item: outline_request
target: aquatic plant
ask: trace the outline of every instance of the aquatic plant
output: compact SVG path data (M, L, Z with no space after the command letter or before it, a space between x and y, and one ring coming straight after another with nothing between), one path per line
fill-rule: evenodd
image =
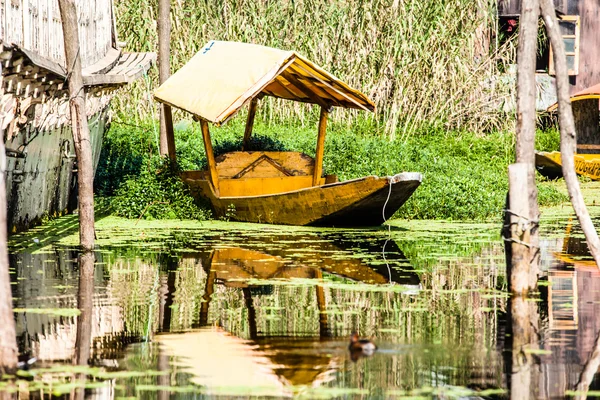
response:
M197 201L191 196L188 186L178 177L178 168L169 161L165 160L150 160L151 167L142 169L139 176L133 176L128 179L118 188L114 197L111 202L111 206L115 214L129 218L152 218L171 219L175 218L204 220L211 217L209 207L201 207Z
M361 124L351 128L342 123L331 123L325 146L324 170L329 174L337 174L340 180L372 175L390 175L404 171L418 171L424 174L423 184L397 213L394 217L426 219L481 220L500 218L508 188L506 166L514 160L514 137L511 133L497 132L482 136L465 131L450 132L434 129L422 130L420 134L391 140L382 135L366 134L366 128ZM109 134L109 148L129 138L130 142L124 145L124 149L130 149L141 143L136 149L129 152L102 153L111 159L111 163L99 163L99 187L107 187L114 183L102 183L114 173L115 181L122 180L129 168L120 172L116 166L138 165L140 172L148 161L138 162L141 153L147 150L146 160L156 153L152 138L152 124L146 124L129 132L130 127L117 125L117 130ZM301 151L314 157L316 142L315 126L283 125L274 127L264 123L256 123L251 145L253 149ZM178 163L182 169L202 169L207 165L198 125L189 122L176 125L176 140ZM240 150L244 120L236 119L224 127L212 129L215 153ZM558 204L568 199L556 187L540 180L539 185L540 204L544 206ZM146 194L132 197L131 204L137 204L132 213L119 213L136 219L150 201L162 201L167 192L160 192L160 196L151 198ZM135 179L120 193L137 193L144 181L151 187L159 186L156 180L159 176L144 172L142 181ZM538 131L538 143L545 150L555 149L558 144L555 130ZM168 181L161 185L168 192Z

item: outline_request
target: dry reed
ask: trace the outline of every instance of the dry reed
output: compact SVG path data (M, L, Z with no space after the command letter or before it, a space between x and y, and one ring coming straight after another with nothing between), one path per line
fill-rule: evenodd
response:
M336 0L332 1L316 0L236 0L208 1L174 0L172 6L172 70L179 68L209 40L226 40L247 42L295 50L366 93L375 101L377 109L374 117L355 112L336 113L333 118L340 122L353 123L365 118L392 137L396 134L413 133L424 127L438 127L446 129L484 131L506 128L507 119L501 108L509 89L507 84L495 79L507 55L514 50L512 43L499 47L495 44L496 31L495 0ZM132 0L116 3L120 38L128 40L127 49L140 51L157 51L156 1ZM316 117L308 106L274 100L264 101L262 116L269 122L286 122ZM135 89L130 89L116 103L122 114L145 120L153 108L148 102L146 83L139 83Z

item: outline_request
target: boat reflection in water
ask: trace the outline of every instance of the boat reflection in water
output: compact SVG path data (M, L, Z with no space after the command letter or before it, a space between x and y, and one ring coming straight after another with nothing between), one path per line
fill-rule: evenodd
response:
M240 247L216 248L208 254L186 254L187 258L204 258L203 266L207 274L204 296L200 308L199 328L179 334L170 333L160 334L155 337L163 352L177 359L177 364L194 376L190 381L207 389L207 393L229 393L237 387L244 388L244 394L263 396L291 396L298 387L317 387L336 378L335 372L348 360L357 361L360 356L348 351L347 337L333 337L330 318L332 313L328 304L332 298L327 286L333 281L343 279L372 284L390 284L401 284L407 293L416 293L420 290L419 277L413 272L400 271L382 262L372 266L357 258L335 256L341 249L331 242L325 241L317 244L322 253L317 257L313 251L298 251L302 242L296 235L296 240L285 246L267 251ZM318 332L303 332L295 327L286 332L271 333L262 331L257 325L257 311L254 304L262 298L270 296L279 284L292 284L314 292L314 298L317 304ZM211 319L217 313L211 313L211 300L219 287L242 292L246 311L247 340L237 337L221 328L221 321ZM404 258L394 242L370 243L369 248L387 246L389 259ZM294 310L295 304L284 304L290 313L301 314L303 310ZM295 249L292 257L287 253L291 248ZM298 321L287 321L291 326Z
M363 233L343 232L267 234L251 231L229 238L218 235L187 235L198 242L177 245L187 250L159 253L127 248L95 253L95 268L87 268L82 282L77 251L59 248L46 251L11 253L11 264L16 271L15 306L20 350L37 358L39 367L72 363L73 358L84 353L91 341L91 353L84 355L91 365L110 370L161 370L170 373L154 377L158 393L138 388L145 378L123 378L117 391L124 397L147 398L167 398L174 383L207 393L288 397L310 388L334 387L346 384L339 377L353 370L355 358L348 350L348 337L354 329L365 335L373 335L380 327L398 326L381 320L391 317L392 306L385 302L403 297L407 304L422 295L420 280L398 247L378 231ZM392 353L378 352L362 365L374 362L385 371L401 352L397 346ZM75 315L61 316L52 312L67 308L81 310L87 323L80 323ZM111 383L79 394L110 397ZM50 307L50 314L22 311ZM78 331L86 334L85 340L76 341ZM95 378L87 377L87 383L92 384Z

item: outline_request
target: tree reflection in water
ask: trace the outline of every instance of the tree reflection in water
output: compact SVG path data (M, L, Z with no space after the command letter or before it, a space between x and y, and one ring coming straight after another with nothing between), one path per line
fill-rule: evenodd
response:
M523 400L539 398L539 394L536 389L539 375L539 366L534 359L536 351L539 347L539 316L537 302L524 296L513 296L509 302L511 329L510 339L506 342L510 347L509 351L510 357L506 362L510 367L510 398Z
M79 269L79 282L77 298L77 306L80 312L77 318L77 327L75 347L75 352L73 362L74 365L87 365L90 359L91 349L92 327L92 319L94 288L94 268L95 256L93 252L84 252L78 257ZM86 377L85 373L79 373L75 379L79 384L70 397L75 400L80 400L84 398Z

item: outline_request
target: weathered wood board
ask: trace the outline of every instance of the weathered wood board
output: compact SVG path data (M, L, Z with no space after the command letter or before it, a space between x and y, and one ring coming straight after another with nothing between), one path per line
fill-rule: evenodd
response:
M315 161L311 157L299 152L293 152L243 151L231 152L216 157L217 168L218 174L220 179L231 179L235 177L256 178L265 178L279 176L312 176L314 169Z
M572 108L577 138L577 153L582 154L596 154L600 153L600 116L598 99L585 99L572 102Z

